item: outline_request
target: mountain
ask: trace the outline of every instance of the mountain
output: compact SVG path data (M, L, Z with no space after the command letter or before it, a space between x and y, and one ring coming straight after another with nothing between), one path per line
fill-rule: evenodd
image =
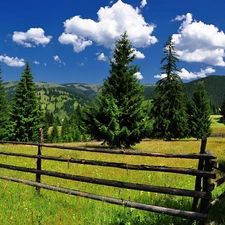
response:
M217 108L221 107L222 103L225 98L225 76L213 75L207 77L198 79L190 82L184 83L186 93L191 97L196 88L196 84L200 81L202 81L203 82L208 96L212 104ZM152 85L148 84L150 85L144 85L145 88L144 93L145 98L148 99L154 98L155 94L154 92L155 86L156 85Z
M212 75L210 76L189 82L190 83L185 83L186 88L188 95L189 93L190 97L195 89L196 85L197 82L201 81L203 82L208 96L211 101L217 108L221 107L222 103L225 98L225 76Z
M35 85L38 92L37 93L38 97L40 100L43 110L52 112L55 115L62 119L67 115L71 114L74 110L75 107L79 104L83 105L86 104L90 104L91 100L95 98L101 85L76 84L59 84L43 82L36 82ZM4 84L6 92L6 96L9 101L13 98L18 82L6 82Z
M60 118L64 118L67 115L73 112L74 108L79 104L83 105L86 104L90 104L91 101L95 99L100 90L101 86L100 84L71 83L61 84L50 83L44 82L36 82L35 84L38 92L38 96L42 105L43 109L52 112ZM222 102L225 98L225 76L221 76L213 75L186 83L184 84L186 88L186 91L190 97L195 89L195 87L197 82L200 81L204 82L207 93L211 101L217 108L221 106ZM16 86L19 82L6 82L4 84L7 98L10 102L14 95ZM155 84L144 84L144 97L147 99L152 99L155 95L154 91L156 86Z

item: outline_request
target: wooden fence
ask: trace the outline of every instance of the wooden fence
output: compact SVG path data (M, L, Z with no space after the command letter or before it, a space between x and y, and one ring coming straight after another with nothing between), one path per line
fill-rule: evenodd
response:
M38 147L38 151L36 155L27 154L15 152L8 152L0 151L0 155L14 156L18 157L37 158L36 169L19 166L4 164L0 163L0 168L25 172L36 174L36 181L25 180L0 174L0 179L7 180L33 186L36 187L37 192L40 192L41 188L68 194L106 202L147 211L166 214L188 219L191 221L198 221L198 225L203 225L207 224L207 219L210 208L221 200L225 196L225 192L216 199L212 200L211 191L225 182L225 176L211 183L211 179L216 179L216 175L212 169L216 169L225 172L225 168L219 163L213 160L217 158L209 151L205 151L206 147L207 139L203 137L199 154L168 154L144 152L129 150L117 150L97 148L69 147L57 145L51 145L42 143L42 131L40 131L39 143L35 143L4 141L0 141L1 144L8 143L36 146ZM49 160L79 164L88 165L108 167L114 167L127 170L157 171L167 173L173 173L187 175L191 175L196 177L195 184L195 190L190 190L179 188L174 188L126 182L82 176L50 171L42 169L42 160ZM98 195L80 191L76 191L71 189L58 187L53 185L45 184L41 182L41 175L43 175L60 178L83 182L108 186L122 188L144 191L167 194L171 195L193 197L192 211L190 211L145 204L121 199ZM180 159L193 159L198 160L198 169L145 165L136 165L124 163L99 161L82 159L67 158L43 155L42 152L42 148L56 148L62 150L69 150L87 152L93 152L109 154L113 154L132 155L146 157L179 158Z

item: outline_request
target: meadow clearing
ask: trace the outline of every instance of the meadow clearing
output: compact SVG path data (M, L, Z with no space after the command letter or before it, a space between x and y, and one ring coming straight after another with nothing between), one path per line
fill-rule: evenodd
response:
M105 202L101 202L42 189L39 197L33 187L4 180L0 180L0 206L1 210L0 217L0 224L5 225L24 225L28 224L39 225L66 225L73 224L82 225L86 224L95 225L152 225L161 224L170 225L189 224L186 219L148 212L126 207L113 205ZM85 176L153 185L182 188L194 190L195 177L175 174L171 173L167 174L159 172L141 171L128 171L115 168L110 168L76 164L69 164L66 162L61 162L47 161L43 160L43 169ZM180 209L191 210L192 198L188 197L180 197L126 189L122 189L79 182L44 176L42 176L42 183L64 187L91 193L150 204ZM170 159L122 155L113 155L85 152L78 152L66 150L60 150L48 148L43 148L43 155L53 155L59 157L75 158L106 161L113 162L123 162L133 164L139 164L193 168L197 168L197 160L177 159ZM138 151L172 153L199 153L200 150L201 140L189 139L167 142L160 140L147 139L136 145L133 149ZM211 151L224 166L225 164L225 138L217 137L209 137L207 141L207 150ZM0 163L36 168L36 159L31 159L0 155ZM225 198L219 204L214 206L210 212L209 219L212 220L219 219L221 224L225 224ZM37 147L6 144L1 146L1 151L21 152L31 154L37 154ZM35 181L35 175L33 174L7 170L1 168L0 175L11 176ZM215 115L212 119L212 128L214 133L225 133L225 125L218 123L219 117ZM100 142L81 142L79 143L70 143L67 145L88 147L91 146L100 146ZM225 191L225 184L213 191L213 197L217 196ZM217 173L217 178L222 174Z

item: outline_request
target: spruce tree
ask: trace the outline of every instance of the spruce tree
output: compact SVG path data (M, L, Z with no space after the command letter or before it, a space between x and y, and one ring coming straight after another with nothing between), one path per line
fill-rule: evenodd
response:
M54 123L53 127L51 131L50 135L49 139L50 137L50 142L53 143L59 143L61 140L59 132L59 129L57 123Z
M179 61L176 51L174 42L172 41L172 37L170 36L164 46L164 57L162 58L161 63L165 63L161 68L166 76L157 82L155 90L156 94L156 97L153 102L152 115L154 120L153 129L152 135L157 138L164 138L169 141L173 138L183 138L187 136L188 128L186 109L186 97L184 93L184 86L182 81L177 72L179 72L177 65Z
M204 85L205 84L201 81L197 83L196 88L196 89L193 94L190 110L189 117L190 135L198 139L202 138L204 136L209 136L211 132L210 126L211 126L210 114L211 115L210 101L207 95Z
M112 60L110 62L111 67L110 76L106 79L104 81L101 93L98 97L97 102L87 114L91 130L93 137L103 139L111 146L122 147L129 147L138 143L145 137L146 125L144 120L146 116L143 109L143 103L144 99L143 94L143 87L135 75L139 70L139 66L131 64L135 57L134 51L132 47L132 44L129 40L126 32L121 35L121 38L116 41Z
M11 139L19 141L23 141L27 142L30 141L34 142L38 141L39 129L43 126L42 122L44 117L36 94L37 92L35 88L35 84L33 81L33 76L31 73L31 69L28 62L27 62L21 77L20 81L17 86L15 95L12 104L12 113L11 118L13 130L13 135Z
M3 80L1 75L2 73L1 66L0 68L0 125L1 123L0 130L0 140L7 140L9 137L9 107L8 103L6 99L5 90L3 84Z

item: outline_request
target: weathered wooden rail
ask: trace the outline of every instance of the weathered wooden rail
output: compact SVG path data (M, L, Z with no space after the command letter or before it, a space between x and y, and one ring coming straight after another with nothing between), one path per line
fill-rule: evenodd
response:
M0 179L2 179L34 186L39 193L41 188L60 192L68 194L92 199L139 209L159 213L161 213L188 219L191 221L197 220L199 225L207 224L207 219L210 208L222 199L225 195L225 193L221 194L217 199L212 200L211 191L225 182L225 177L222 177L214 182L211 183L211 179L215 179L216 176L212 169L217 169L225 173L225 168L217 162L212 161L216 158L210 151L205 151L207 139L202 139L201 149L199 154L169 154L142 152L129 150L117 150L97 148L90 148L72 147L56 145L52 145L42 143L42 131L40 131L39 143L9 142L11 141L0 141L2 144L7 143L37 146L39 151L36 155L14 152L8 152L0 151L0 155L21 157L37 159L36 168L30 168L0 163L0 168L32 173L36 175L36 181L25 180L0 174ZM78 164L108 167L114 167L126 170L154 171L168 173L173 173L187 175L191 175L196 177L195 190L189 190L180 188L176 188L157 186L127 182L75 175L45 170L42 169L42 160L48 160ZM42 183L41 180L41 175L54 177L72 180L89 183L107 186L137 190L181 196L193 197L192 211L183 210L152 205L109 197L70 189ZM194 159L198 160L198 169L161 166L142 165L138 165L123 163L81 159L59 157L42 155L42 147L47 148L55 148L63 150L67 150L113 154L131 155L147 157L180 158L178 159Z

